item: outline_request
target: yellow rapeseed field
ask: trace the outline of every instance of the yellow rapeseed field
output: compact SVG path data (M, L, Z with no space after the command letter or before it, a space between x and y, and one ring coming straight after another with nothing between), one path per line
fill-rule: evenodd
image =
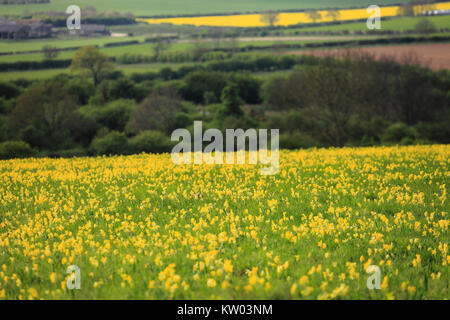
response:
M449 205L447 193L450 174L450 145L320 149L281 152L279 174L271 176L262 176L258 167L250 165L173 165L168 154L66 159L32 159L0 161L0 299L192 299L292 299L449 299ZM81 289L69 290L66 285L67 267L77 265L81 273ZM366 285L369 265L376 265L381 269L380 289L369 290Z
M170 23L176 25L214 26L229 27L260 27L268 25L261 20L261 14L244 14L242 15L210 16L188 17L167 18L147 19L137 19L137 21L143 21L151 24ZM304 23L313 23L313 21L305 12L299 12L295 13L280 13L279 20L275 25L283 26L294 25ZM349 21L354 20L367 19L371 14L367 12L365 7L360 9L354 9L338 10L340 14L337 21ZM387 6L381 8L381 17L391 17L399 15L399 6ZM320 23L333 21L333 18L327 16L328 10L319 10L318 13L322 16L314 22ZM450 9L450 1L443 3L438 3L433 5L433 9Z

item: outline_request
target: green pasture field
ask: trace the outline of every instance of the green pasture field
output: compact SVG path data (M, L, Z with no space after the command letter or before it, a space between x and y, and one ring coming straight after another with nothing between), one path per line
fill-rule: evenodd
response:
M366 22L354 22L350 23L346 23L334 25L321 26L315 27L310 27L294 29L282 30L281 33L291 33L294 31L304 32L317 31L317 32L324 31L367 31L367 27ZM393 31L403 31L414 30L414 26L425 17L402 17L398 18L392 18L385 20L382 19L381 23L382 31L390 30ZM427 17L428 20L434 23L435 27L439 29L446 28L450 28L450 16L436 16L434 17Z
M72 38L68 37L62 38L39 39L27 40L0 40L0 53L9 52L22 52L42 50L43 46L48 45L60 48L67 48L84 46L91 45L103 46L109 43L117 43L136 40L142 42L146 38L143 36L139 36L135 37L128 37L124 38L118 37L94 37L90 38L76 37Z
M65 69L50 69L40 70L20 71L16 71L6 72L0 73L0 81L10 81L19 79L38 80L47 79L51 78L60 74L67 74L71 71L67 68ZM150 63L146 64L144 63L141 64L117 65L117 70L121 70L126 75L130 75L134 73L156 72L165 67L169 67L175 70L184 66L188 66L194 63Z
M218 0L132 0L125 1L121 0L77 0L75 3L81 7L88 6L95 6L96 9L101 12L112 10L123 13L130 12L138 16L163 15L175 15L225 13L234 13L257 12L271 9L272 10L312 9L335 8L366 7L374 3L370 1L352 0L307 0L303 1L293 0L248 0L244 1L240 0L230 0L226 1ZM20 14L36 12L41 12L50 10L57 11L65 11L68 6L74 4L74 0L53 0L47 4L7 5L0 5L0 10L2 14ZM396 4L406 2L406 0L378 0L377 5L385 5Z
M138 44L112 47L100 47L99 49L112 57L116 57L125 54L145 54L152 55L154 45L150 43L142 43L143 37L131 37L126 40L122 39L122 41L135 40L142 41ZM299 41L292 40L282 41L275 40L259 41L240 41L236 44L240 47L252 46L256 47L269 46L277 44L303 44L321 41L324 42L333 41L329 40L324 41L315 39L311 40ZM25 54L0 55L0 63L9 63L23 61L42 61L45 56L41 53L29 53ZM78 40L73 40L72 46L68 45L67 40L44 42L46 44L50 44L58 48L65 48L83 45L88 45L110 43L110 38L98 38L97 42L89 41L94 39ZM9 51L7 45L15 47L16 42L18 46L32 50L31 48L39 48L33 50L41 50L42 46L38 47L37 42L29 43L26 41L20 41L14 42L9 41L5 42L0 42L0 50ZM184 42L174 42L167 48L166 52L176 52L193 50L194 44L191 40ZM76 51L73 50L59 52L57 59L72 59ZM209 47L215 46L213 42L206 42L202 45ZM225 40L221 42L221 47L225 47L230 44Z

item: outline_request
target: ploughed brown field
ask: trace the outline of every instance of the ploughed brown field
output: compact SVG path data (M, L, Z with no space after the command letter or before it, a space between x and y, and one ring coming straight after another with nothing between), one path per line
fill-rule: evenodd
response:
M290 54L324 56L342 56L366 54L371 55L377 59L393 59L401 63L417 63L423 66L428 67L434 70L446 69L450 69L450 43L443 44L424 44L406 45L384 46L374 46L348 49L314 50L303 50L287 52Z

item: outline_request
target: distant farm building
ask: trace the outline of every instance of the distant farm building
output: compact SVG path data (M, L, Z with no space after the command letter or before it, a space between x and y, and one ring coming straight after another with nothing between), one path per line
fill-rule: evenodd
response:
M81 25L81 30L80 28L79 35L82 36L90 36L101 35L110 36L111 32L107 29L105 25L89 24L83 24L85 25Z
M437 16L446 15L450 15L450 10L430 10L428 11L424 11L423 10L422 15L429 16Z
M45 24L40 22L30 21L22 21L18 22L6 20L2 20L0 23L0 39L23 39L40 38L51 37L52 33L52 29L51 25Z

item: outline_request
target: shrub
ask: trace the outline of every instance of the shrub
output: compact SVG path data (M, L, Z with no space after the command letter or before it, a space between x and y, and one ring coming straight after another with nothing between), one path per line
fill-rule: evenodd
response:
M21 141L7 141L0 144L0 159L24 158L34 156L36 153L34 149L32 149L28 143Z
M171 141L167 136L162 133L158 131L146 130L148 131L143 131L139 134L129 140L130 147L132 152L135 153L145 152L148 153L159 153L170 152L173 145Z
M96 137L92 142L89 150L92 154L99 155L111 155L128 154L129 152L128 140L124 134L116 131L113 131L102 137Z
M288 133L280 134L279 141L280 145L280 149L292 149L309 148L320 145L319 144L319 143L313 139L313 138L308 135L298 131L297 131L290 134Z
M427 19L421 19L414 27L414 31L418 32L419 33L432 33L437 31L436 27L434 24L434 23Z
M17 97L20 95L21 91L19 87L13 84L4 82L0 82L0 97L2 98L9 99Z
M82 114L87 117L102 125L107 127L112 130L123 131L125 127L131 116L131 113L135 106L134 100L121 99L113 102L103 107L93 106L89 106L81 108Z
M385 142L397 143L402 141L403 139L407 138L415 140L418 136L417 130L401 122L399 122L391 125L387 128L383 136L382 140Z

